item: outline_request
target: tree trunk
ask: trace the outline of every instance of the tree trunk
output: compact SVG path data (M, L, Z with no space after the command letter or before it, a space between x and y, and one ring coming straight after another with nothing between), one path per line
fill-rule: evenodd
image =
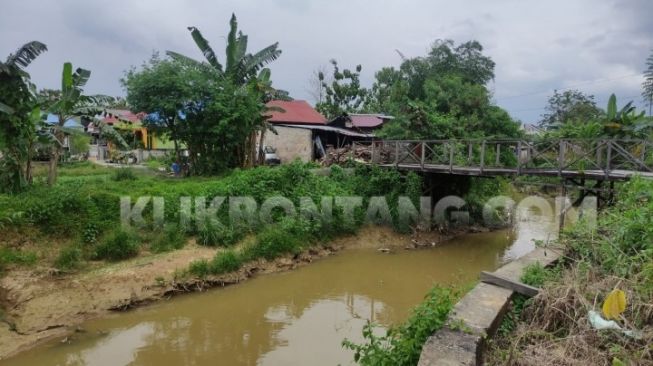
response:
M61 155L61 151L64 144L65 135L61 129L57 129L54 134L56 139L58 143L54 147L53 145L52 154L49 162L48 179L48 185L52 186L56 183L57 179L57 166ZM60 118L59 126L63 126L65 119Z
M53 148L49 163L48 176L48 184L49 186L53 186L56 182L57 178L57 167L58 161L60 157L60 148L57 146L53 147Z
M264 158L263 147L264 137L266 132L266 128L264 127L260 132L258 148L256 152L257 162L258 165L262 165L264 162Z

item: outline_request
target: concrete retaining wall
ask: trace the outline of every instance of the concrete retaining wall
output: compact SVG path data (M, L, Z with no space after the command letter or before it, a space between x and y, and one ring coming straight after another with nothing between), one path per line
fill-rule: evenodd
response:
M428 338L423 347L418 366L481 365L484 340L495 333L501 321L513 294L512 290L486 283L479 283L457 303L449 317L447 325ZM539 248L525 256L507 264L496 270L493 274L515 281L519 281L523 271L527 266L538 262L544 266L549 266L558 259L563 250L556 248Z

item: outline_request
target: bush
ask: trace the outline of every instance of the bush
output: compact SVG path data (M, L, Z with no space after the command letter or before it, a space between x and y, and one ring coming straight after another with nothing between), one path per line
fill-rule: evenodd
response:
M207 276L211 273L211 268L210 264L207 260L203 259L204 260L199 260L191 262L191 263L188 270L191 274L201 278L203 278Z
M139 251L139 237L133 232L124 230L120 228L109 234L96 249L95 254L95 259L105 259L113 261L122 260L136 256Z
M54 263L56 268L63 270L73 270L79 268L82 262L83 258L83 253L81 249L77 246L73 245L68 247L63 248L60 252Z
M131 168L118 168L113 175L113 180L118 181L122 181L135 180L138 178L137 177L134 172Z
M236 243L244 237L245 229L243 228L235 228L231 226L224 225L224 226L217 227L207 224L204 228L200 229L198 233L197 242L199 245L215 247L216 246L224 246L222 247L230 246Z
M150 247L151 251L155 253L159 253L166 252L183 248L186 241L185 234L177 225L166 225L163 231L157 235L155 237L151 243Z
M459 293L445 288L435 287L429 293L424 301L413 310L411 315L407 321L399 326L388 330L385 336L378 336L373 333L374 324L368 323L363 330L363 336L367 342L359 345L347 340L343 341L343 346L354 351L354 361L362 365L385 365L389 366L402 365L417 365L422 347L429 336L444 325L450 311L459 297Z
M291 253L298 253L302 247L302 242L301 237L291 231L282 225L278 224L266 226L257 236L256 242L245 249L245 257L250 260L261 258L271 260L284 254Z
M211 263L210 268L210 272L215 275L237 271L242 266L243 262L242 258L233 250L228 250L226 251L217 253Z

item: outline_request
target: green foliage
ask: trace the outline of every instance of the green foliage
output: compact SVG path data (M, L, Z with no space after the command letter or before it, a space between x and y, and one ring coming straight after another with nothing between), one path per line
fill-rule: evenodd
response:
M208 260L199 260L191 262L189 266L188 272L193 275L200 278L204 278L211 274L211 268L210 264Z
M78 245L72 245L67 247L62 248L57 257L55 261L55 267L61 270L67 271L77 269L81 264L83 260L83 251Z
M211 261L205 260L201 260L193 261L189 266L188 271L190 274L200 278L204 278L210 275L219 275L236 271L242 266L244 259L242 255L232 249L218 252Z
M35 86L31 83L29 74L23 70L40 54L46 51L47 47L42 43L36 41L25 44L14 53L8 56L5 62L0 62L0 192L16 193L25 189L31 182L31 170L30 161L35 148L37 130L33 115L39 113L35 92Z
M227 250L222 252L218 252L211 262L210 265L210 269L211 273L217 275L237 271L242 266L243 262L242 257L237 253L233 250Z
M118 181L132 181L137 179L137 177L134 172L131 168L117 168L113 176L113 180Z
M389 329L385 336L379 336L374 333L374 325L369 323L363 328L364 344L356 344L347 340L343 341L343 346L354 351L354 361L362 365L386 365L390 366L407 365L417 365L422 347L428 337L443 326L459 295L455 290L436 287L431 290L422 303L415 308L407 321L399 326Z
M649 116L652 116L653 106L653 49L650 54L646 60L646 68L644 72L644 80L642 84L642 96L644 100L649 106Z
M301 220L286 219L281 223L267 226L258 234L255 243L247 247L245 257L251 259L263 258L269 260L273 259L282 255L290 253L295 254L299 253L305 244L309 244L301 234L306 232L305 228L302 224Z
M541 287L547 282L553 281L559 278L560 272L560 267L547 268L543 267L538 261L536 263L529 265L525 268L521 277L521 281L526 284L532 286L537 287Z
M179 226L173 224L169 224L164 227L162 232L155 236L151 243L150 248L154 253L159 253L166 252L183 248L186 242L185 234Z
M428 56L404 60L399 70L391 68L384 68L375 75L377 79L368 100L368 110L395 115L395 119L385 124L378 136L393 139L438 139L492 137L516 137L520 135L519 124L511 119L507 112L491 103L490 93L485 84L494 77L494 62L488 57L483 55L480 43L473 41L456 46L450 41L439 41L434 44Z
M136 256L139 251L139 237L134 232L118 228L111 232L107 236L95 249L95 258L116 261L127 259Z
M548 128L556 128L562 125L571 124L583 124L597 119L604 115L604 112L597 106L593 95L589 95L577 90L567 90L561 93L556 90L553 95L548 100L546 108L546 113L542 115L539 125Z
M331 83L326 83L324 72L318 72L318 77L324 97L324 101L317 103L316 109L329 119L335 118L345 113L361 112L368 91L360 85L360 73L362 69L361 65L357 65L354 71L348 69L340 70L337 60L333 59L329 62L333 65L333 75Z
M3 272L7 266L11 264L20 265L30 265L36 263L37 257L35 253L27 251L21 251L9 248L0 247L0 272Z
M242 239L246 232L246 228L237 228L231 225L225 225L216 227L207 223L204 228L200 229L197 236L197 243L204 246L230 246Z

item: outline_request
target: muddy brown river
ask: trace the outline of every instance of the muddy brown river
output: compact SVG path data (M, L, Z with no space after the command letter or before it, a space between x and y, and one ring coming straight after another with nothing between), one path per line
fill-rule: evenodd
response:
M150 365L352 365L352 352L342 348L341 341L346 338L361 342L361 330L368 318L385 327L406 320L411 308L418 304L433 285L466 284L476 279L481 270L492 270L506 262L529 252L534 246L532 239L545 239L555 231L554 223L544 224L540 221L523 221L510 230L464 235L434 248L418 250L401 250L388 254L372 249L345 249L337 254L292 271L260 276L237 285L178 297L138 309L85 323L81 332L66 340L56 340L0 363L0 365L91 365L95 366Z

